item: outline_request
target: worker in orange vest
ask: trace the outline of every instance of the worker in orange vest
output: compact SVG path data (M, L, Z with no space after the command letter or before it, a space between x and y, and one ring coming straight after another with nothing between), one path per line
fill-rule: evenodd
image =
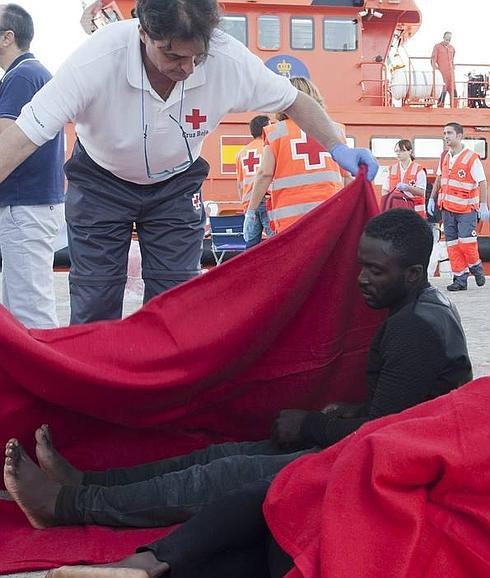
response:
M256 210L269 189L271 194L269 215L275 232L280 232L295 222L308 212L343 188L344 184L344 176L339 166L319 143L309 136L292 120L284 113L279 113L277 123L266 130L263 157L255 183L248 209L245 214L244 235L246 241L252 234L257 219ZM323 100L317 87L305 77L294 77L290 81L298 90L307 94L323 106Z
M407 204L403 207L415 210L421 217L426 218L425 199L425 193L427 185L427 178L425 170L421 165L416 162L413 153L413 147L410 140L404 139L397 142L394 148L394 151L399 161L391 165L382 186L382 200L381 206L382 211L395 207L390 204L391 197L395 195L399 198L399 207L404 199Z
M253 140L238 153L236 161L238 194L242 202L244 213L248 208L250 199L258 169L261 163L264 145L264 138L263 131L266 126L270 124L270 118L265 115L260 115L253 118L249 123L250 130ZM261 202L257 210L257 218L255 221L255 230L251 238L247 243L247 248L254 246L261 242L263 231L269 237L273 235L273 231L271 230L269 217L267 213L266 204L267 194Z
M434 70L439 70L443 78L444 86L438 101L438 107L444 107L444 103L447 92L449 92L451 106L453 106L454 97L457 96L455 85L454 63L455 51L454 47L451 45L452 33L448 31L443 34L443 41L434 46L431 58L431 65Z
M448 253L453 273L453 283L446 288L450 291L467 290L467 280L470 274L474 275L476 283L480 287L485 284L485 277L478 251L476 226L479 211L481 221L489 221L487 182L481 161L478 154L465 147L462 142L464 129L459 123L453 122L446 125L443 133L448 152L440 163L437 173L440 177L440 191L433 189L427 208L429 214L433 214L437 195L439 208L441 208Z

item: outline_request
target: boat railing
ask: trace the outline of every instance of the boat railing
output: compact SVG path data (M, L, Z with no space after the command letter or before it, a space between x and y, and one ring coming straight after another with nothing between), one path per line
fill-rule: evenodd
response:
M449 94L449 107L454 108L485 108L490 106L488 95L490 64L459 63L454 66L454 75L453 82L455 89L454 95ZM424 106L431 105L437 106L439 94L435 92L439 88L436 76L436 70L432 68L429 57L409 57L409 63L408 86L408 95L412 93L410 84L415 77L414 72L421 69L420 64L422 62L428 62L428 66L424 63L423 68L424 72L428 70L432 70L432 81L431 93L428 98L423 99L423 104L420 100L407 98L404 104L411 105L424 104Z
M361 100L373 105L389 107L393 106L397 106L418 107L437 107L440 94L445 87L440 73L433 69L430 57L409 57L407 64L389 69L385 62L373 61L364 61L359 64L362 70L361 91ZM459 63L455 65L454 76L455 93L448 96L446 106L453 108L490 108L490 64ZM394 73L399 70L407 71L403 76L406 89L403 98L398 98L392 84Z
M373 60L371 61L362 61L359 65L362 71L361 90L361 100L370 100L372 104L380 106L391 106L391 96L389 88L389 77L387 65L384 61ZM369 66L374 66L376 71L375 76L377 78L365 78L365 67Z
M455 65L455 84L457 96L454 99L455 106L461 108L490 108L490 64L459 63Z

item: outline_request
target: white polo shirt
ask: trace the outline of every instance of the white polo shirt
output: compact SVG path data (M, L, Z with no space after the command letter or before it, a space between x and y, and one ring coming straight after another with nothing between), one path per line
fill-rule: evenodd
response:
M486 180L484 169L482 164L480 158L475 160L472 166L471 175L475 183L478 184L481 182ZM465 147L458 153L454 155L448 150L449 160L449 168L451 169L459 156L468 151L469 149ZM436 171L437 176L442 176L442 168L441 161L439 161L437 172Z
M425 192L427 185L427 179L425 171L421 169L418 173L416 177L416 181L414 186L424 190ZM382 186L382 190L390 191L390 171L388 170L384 178ZM404 178L406 171L399 162L400 174L400 182L402 182Z
M181 124L186 133L194 161L199 157L204 137L216 128L224 115L231 112L259 111L276 112L284 110L293 104L298 92L286 78L276 75L243 45L232 37L218 30L213 35L209 50L209 56L184 83L178 82L166 102L151 87L142 62L137 20L128 20L106 26L91 37L65 61L54 78L39 91L30 103L26 104L16 122L29 139L39 146L52 139L67 122L73 120L81 143L93 161L122 179L139 184L151 184L156 180L148 178L145 163L142 112L144 99L145 124L147 124L147 148L149 165L152 173L157 173L177 167L189 159L188 151L180 127L169 116L179 119L183 89Z

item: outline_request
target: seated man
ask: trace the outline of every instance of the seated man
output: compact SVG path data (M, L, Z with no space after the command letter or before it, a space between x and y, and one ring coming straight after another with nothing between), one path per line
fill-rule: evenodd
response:
M367 368L368 400L358 409L335 403L324 411L283 410L275 423L271 440L215 445L188 455L134 467L103 472L81 472L66 461L53 447L48 429L44 425L36 432L38 468L15 439L7 442L4 472L5 485L34 527L43 528L55 525L94 524L117 526L154 527L185 520L209 503L229 492L252 482L268 479L299 455L330 446L357 429L367 421L397 412L447 393L473 378L464 334L458 313L448 300L427 282L427 268L434 240L429 225L414 212L396 209L375 217L367 224L359 246L359 287L369 307L388 310L388 317L375 335L369 352Z

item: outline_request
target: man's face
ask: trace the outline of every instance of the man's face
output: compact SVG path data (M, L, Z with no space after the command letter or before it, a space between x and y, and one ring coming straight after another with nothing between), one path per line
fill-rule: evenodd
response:
M451 41L452 37L451 33L447 33L443 35L443 40L445 44L449 44Z
M457 133L454 128L450 126L446 126L443 130L443 137L445 145L450 148L455 147L462 141L463 135Z
M361 271L358 278L358 283L362 294L368 306L375 309L391 308L402 302L408 292L406 281L406 269L400 266L399 258L394 254L391 242L372 238L363 234L360 240L358 251L358 259L361 266Z
M140 27L140 38L145 47L146 56L157 71L174 82L182 81L186 79L193 73L195 66L204 60L206 56L203 43L198 40L188 40L172 39L171 41L165 40L152 40Z
M6 44L7 39L7 32L4 28L3 23L3 14L5 10L5 5L3 4L1 5L0 6L0 31L1 29L0 36L0 55L3 55L8 47L10 43ZM12 35L11 31L9 34Z

